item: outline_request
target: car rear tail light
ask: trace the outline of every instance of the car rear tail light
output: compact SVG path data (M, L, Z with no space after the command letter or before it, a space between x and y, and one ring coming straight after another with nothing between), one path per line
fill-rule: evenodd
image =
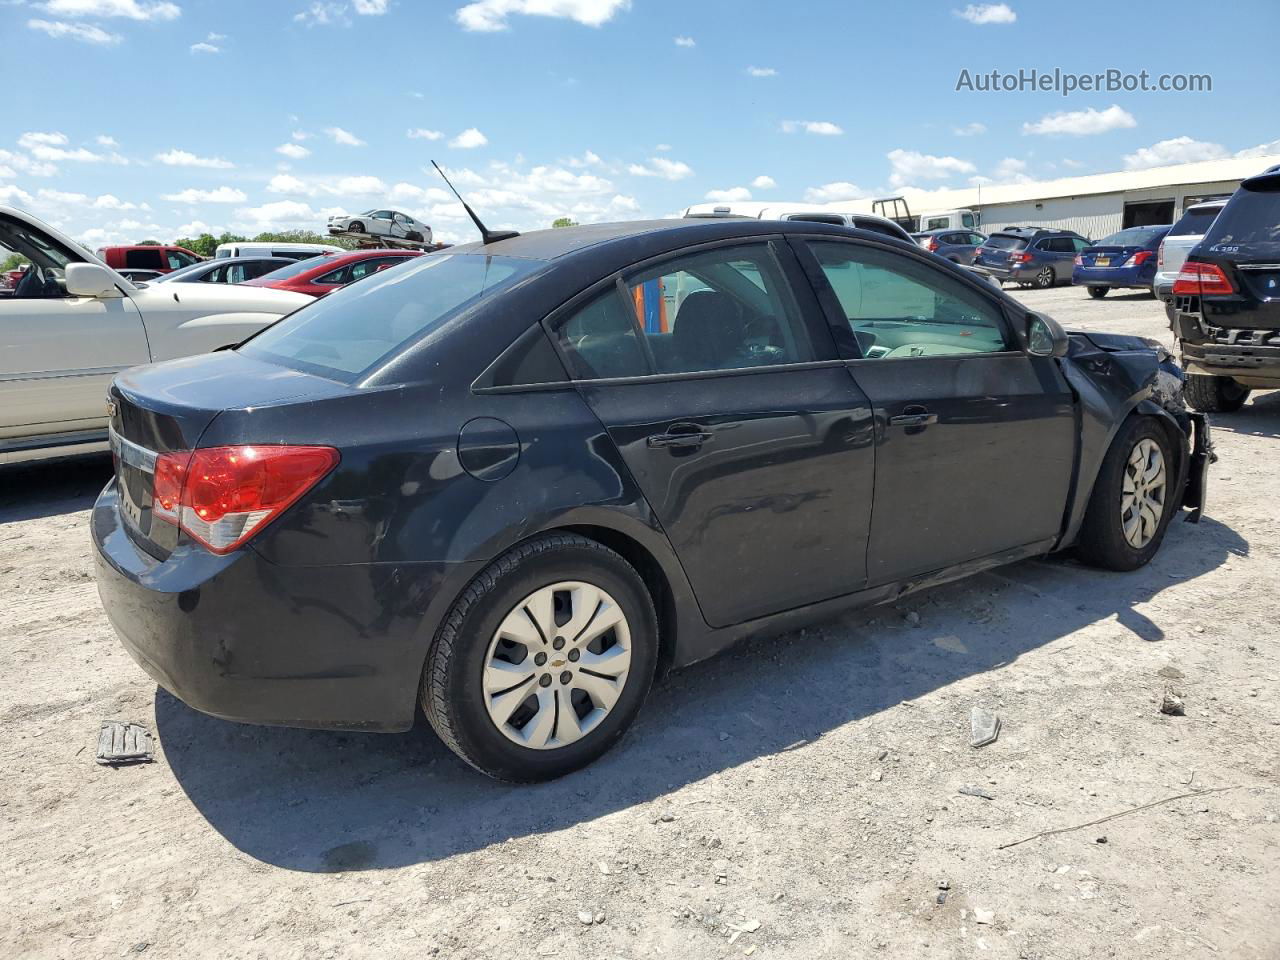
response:
M1016 263L1025 263L1029 262L1033 259L1033 255L1030 253L1025 252L1021 253L1015 253L1010 256L1010 261Z
M1152 251L1138 251L1129 257L1122 266L1127 267L1135 267L1140 266L1152 257Z
M1164 243L1162 240L1158 248L1157 257L1157 268L1162 268L1164 265Z
M226 554L238 548L300 498L339 463L338 450L321 446L267 446L228 446L159 454L156 463L153 485L153 514L176 525L215 554Z
M1081 255L1077 255L1074 260L1074 266L1083 266L1083 258Z
M925 248L931 252L935 252L938 250L939 246L938 240L934 237L930 237Z
M1183 265L1173 287L1173 295L1221 295L1234 293L1236 288L1218 265L1210 263L1188 260Z

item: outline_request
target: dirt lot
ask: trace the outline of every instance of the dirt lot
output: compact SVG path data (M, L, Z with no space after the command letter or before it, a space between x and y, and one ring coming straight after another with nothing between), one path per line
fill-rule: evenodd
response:
M1134 575L1103 574L1063 559L1024 563L779 639L753 642L673 677L655 690L636 730L601 764L551 785L519 789L486 781L453 759L424 724L405 736L343 735L239 726L199 715L154 686L119 647L96 601L85 514L110 465L101 460L0 472L0 844L0 957L176 957L720 958L923 958L1280 957L1280 512L1280 392L1214 422L1221 462L1213 469L1208 516L1198 527L1176 521L1156 562ZM1068 325L1167 337L1161 307L1143 295L1094 301L1068 288L1022 295ZM92 761L100 719L137 719L158 734L155 764L113 771ZM975 751L966 744L972 705L998 709L1005 723L998 743ZM1219 790L1000 850L1000 845L1199 789ZM1185 718L1157 711L1166 686L1186 697ZM961 786L979 787L993 799L960 794Z

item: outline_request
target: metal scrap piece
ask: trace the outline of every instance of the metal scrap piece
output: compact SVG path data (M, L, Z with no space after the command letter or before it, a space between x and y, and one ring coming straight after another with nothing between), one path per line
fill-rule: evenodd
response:
M1001 721L998 714L976 706L971 709L971 731L970 746L976 748L984 746L994 742L998 738L1001 727Z
M152 737L146 728L138 724L119 721L104 721L101 726L95 759L100 765L115 766L150 762L153 760Z

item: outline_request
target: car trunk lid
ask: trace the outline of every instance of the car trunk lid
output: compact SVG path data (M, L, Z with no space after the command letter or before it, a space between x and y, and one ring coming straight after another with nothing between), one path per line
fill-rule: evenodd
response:
M1081 254L1081 265L1088 267L1098 267L1103 268L1123 266L1131 256L1146 249L1136 245L1106 245L1086 248Z

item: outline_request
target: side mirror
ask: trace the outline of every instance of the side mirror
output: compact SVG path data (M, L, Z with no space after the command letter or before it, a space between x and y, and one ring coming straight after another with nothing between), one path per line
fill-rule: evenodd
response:
M1070 345L1070 340L1067 334L1058 323L1045 314L1030 312L1026 318L1025 340L1027 350L1031 355L1062 358L1067 355Z
M65 269L65 282L67 293L72 296L100 299L117 298L123 295L117 287L114 275L105 268L97 264L83 263L69 263Z

